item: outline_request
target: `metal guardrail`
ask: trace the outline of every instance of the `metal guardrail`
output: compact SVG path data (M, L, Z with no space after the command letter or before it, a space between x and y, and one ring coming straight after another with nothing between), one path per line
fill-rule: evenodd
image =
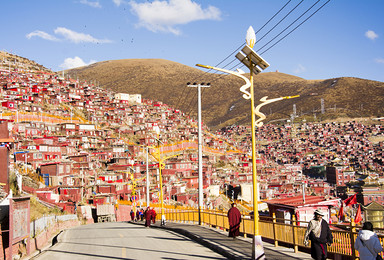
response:
M295 252L299 252L299 247L305 248L310 246L304 246L304 234L306 230L306 226L303 226L302 223L308 223L301 220L299 224L295 219L295 215L291 220L275 218L275 216L269 217L261 216L259 222L259 227L260 235L263 237L274 241L275 246L278 246L279 242L293 246ZM328 252L340 255L349 256L354 259L358 257L358 251L353 247L360 227L351 222L350 224L345 225L332 224L330 225L333 237L333 244L328 247ZM165 209L165 216L168 221L172 221L185 223L198 224L199 222L199 215L197 209ZM212 210L203 210L201 213L201 223L207 225L214 227L228 230L229 228L227 213L222 211ZM249 215L243 215L241 224L240 231L245 236L253 236L253 227L254 221ZM383 246L384 235L378 234L379 240ZM157 220L161 218L160 214L157 214ZM380 253L383 257L383 252Z

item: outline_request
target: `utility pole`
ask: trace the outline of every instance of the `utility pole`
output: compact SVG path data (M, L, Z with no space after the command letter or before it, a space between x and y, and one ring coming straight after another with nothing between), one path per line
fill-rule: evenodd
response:
M187 83L188 88L189 87L197 87L198 91L198 201L199 221L199 225L201 225L201 211L203 207L203 186L202 165L202 138L201 133L202 127L201 112L201 87L210 87L210 83L205 84L205 83L198 84L194 83L193 84Z
M83 193L84 179L84 170L82 165L81 167L81 202L83 201L84 191Z
M149 180L150 182L149 178L148 159L148 149L149 149L147 145L146 150L146 203L147 205L145 206L149 207L150 203L150 196L149 187L150 189Z

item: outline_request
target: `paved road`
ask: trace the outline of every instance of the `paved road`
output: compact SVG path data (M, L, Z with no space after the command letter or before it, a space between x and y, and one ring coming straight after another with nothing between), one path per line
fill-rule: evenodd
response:
M152 260L161 259L175 260L200 259L228 259L195 242L184 236L169 230L154 228L146 228L140 225L136 225L122 222L113 222L111 223L101 223L82 226L65 231L58 236L58 243L48 249L41 254L32 259L37 260L58 260L95 259L137 259L144 260L148 259Z

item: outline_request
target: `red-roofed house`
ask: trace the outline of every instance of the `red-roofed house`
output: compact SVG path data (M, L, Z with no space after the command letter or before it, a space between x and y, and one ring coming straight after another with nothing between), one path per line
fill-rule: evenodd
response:
M339 202L339 199L326 200L324 196L312 196L306 195L304 200L303 195L294 196L281 199L275 199L264 201L268 204L269 212L271 218L274 212L279 223L283 221L288 222L292 219L292 216L294 213L298 222L303 221L307 222L313 219L314 211L319 208L325 215L323 218L324 220L329 221L330 215L329 209L332 207L338 206ZM302 223L305 227L308 223Z

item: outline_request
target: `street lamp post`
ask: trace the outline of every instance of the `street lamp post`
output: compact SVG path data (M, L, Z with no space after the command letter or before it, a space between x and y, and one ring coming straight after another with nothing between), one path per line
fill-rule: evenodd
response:
M264 259L265 257L262 241L259 231L258 199L258 189L256 159L256 148L255 125L255 117L254 98L254 94L253 73L257 74L269 66L269 64L262 58L252 49L256 41L256 36L254 31L251 25L247 31L246 40L246 44L242 50L236 56L243 64L247 66L250 71L250 90L251 110L252 152L252 167L253 193L254 231L252 251L252 259Z
M159 172L159 176L160 190L160 194L161 212L161 224L162 226L165 225L166 219L165 220L164 207L163 191L162 174L162 169L164 169L164 164L161 156L160 147L160 142L161 142L159 138L160 134L160 129L157 125L155 128L155 129L158 139L157 137L158 144L157 148L158 152Z
M202 222L201 217L201 211L203 208L203 182L202 163L202 133L201 135L202 130L201 109L201 87L210 87L210 83L205 84L205 83L198 84L194 83L193 84L187 83L188 88L189 87L197 87L198 91L198 210L199 220L199 224L200 226Z
M268 100L266 96L259 101L264 102L256 107L256 110L254 104L254 94L253 75L259 73L270 65L252 49L256 41L255 33L252 27L250 26L247 32L246 40L246 44L240 52L236 56L250 71L249 79L239 72L232 71L204 65L198 64L196 66L217 70L231 74L241 78L247 83L240 88L240 90L243 94L243 98L251 100L251 111L252 151L252 171L253 193L254 228L253 233L252 259L265 259L265 256L262 241L259 231L258 199L258 185L257 178L256 155L256 146L255 127L263 126L261 121L265 119L265 115L259 111L262 106L283 99L294 98L292 97L284 97ZM261 117L255 123L255 114ZM247 91L249 87L251 91Z
M150 194L149 190L150 188L149 181L150 183L149 176L149 171L148 167L149 169L148 160L148 149L149 149L147 145L146 148L146 206L149 207L150 205Z

